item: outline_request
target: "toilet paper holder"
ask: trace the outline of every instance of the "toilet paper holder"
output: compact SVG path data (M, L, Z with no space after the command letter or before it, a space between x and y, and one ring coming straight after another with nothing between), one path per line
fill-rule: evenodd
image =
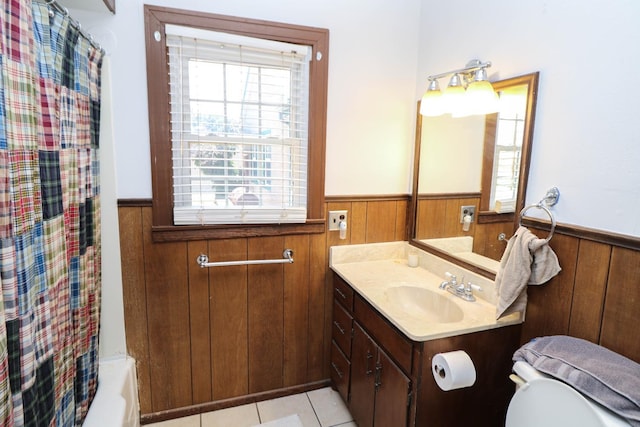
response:
M464 350L457 350L448 352L435 354L432 359L432 375L438 387L444 391L447 391L474 386L476 379L476 369L470 356Z
M446 376L446 372L443 366L437 364L433 366L434 373L439 376L439 377L444 379Z

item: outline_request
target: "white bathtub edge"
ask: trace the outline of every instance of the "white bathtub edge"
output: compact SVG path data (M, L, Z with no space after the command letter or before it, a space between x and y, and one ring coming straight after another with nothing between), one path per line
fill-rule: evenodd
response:
M128 427L139 427L139 408L135 364L135 360L130 357L123 355L100 359L99 364L98 389L82 427L113 427L117 426Z

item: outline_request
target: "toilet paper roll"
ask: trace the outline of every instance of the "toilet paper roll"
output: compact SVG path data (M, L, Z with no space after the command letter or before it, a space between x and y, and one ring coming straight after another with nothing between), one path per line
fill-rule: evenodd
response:
M432 360L432 373L437 384L442 390L447 391L471 386L475 383L476 377L476 371L473 362L468 354L463 350L435 354Z

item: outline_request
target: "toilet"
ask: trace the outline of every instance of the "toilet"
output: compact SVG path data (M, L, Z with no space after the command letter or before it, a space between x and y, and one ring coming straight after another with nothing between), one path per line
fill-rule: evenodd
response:
M567 427L571 426L590 427L627 427L631 425L625 419L610 411L566 384L538 371L524 361L516 361L513 367L514 373L511 377L517 385L516 391L509 405L507 412L505 427Z

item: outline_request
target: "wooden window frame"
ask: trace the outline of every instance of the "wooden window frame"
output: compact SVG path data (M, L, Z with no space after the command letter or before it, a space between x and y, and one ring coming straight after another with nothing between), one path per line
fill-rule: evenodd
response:
M327 92L328 82L328 63L329 31L325 29L192 11L144 5L151 163L153 208L152 223L153 241L201 240L213 238L252 237L290 234L323 233L325 228L324 201ZM177 226L173 224L173 201L172 168L168 62L165 46L165 24L179 25L311 46L313 59L310 64L310 74L308 179L307 202L307 221L303 224L219 225L183 225ZM155 34L161 34L160 42L156 41Z

